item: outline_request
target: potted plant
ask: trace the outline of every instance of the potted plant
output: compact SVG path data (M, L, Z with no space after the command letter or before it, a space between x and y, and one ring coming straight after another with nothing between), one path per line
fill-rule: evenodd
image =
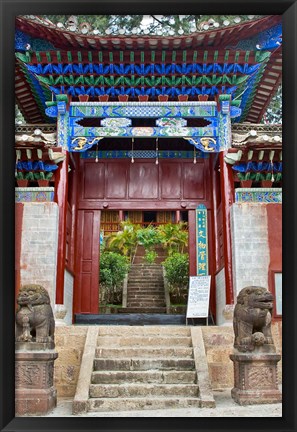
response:
M85 94L80 94L82 95L78 95L79 101L82 102L87 102L89 99L89 95Z
M34 176L38 183L38 186L43 187L45 187L49 185L49 181L53 176L53 172L44 173L43 170L42 172L36 173L35 172Z
M28 181L29 180L25 179L24 173L20 171L19 170L16 174L16 180L19 188L20 187L27 187L28 183Z
M238 173L237 176L240 181L241 187L244 188L250 188L252 185L252 179L250 178L250 174L249 172L247 173Z
M121 102L127 102L129 97L127 94L119 94L118 96L118 100Z
M188 95L186 94L179 94L178 96L178 100L182 102L188 101Z
M204 94L199 94L198 96L198 100L201 101L207 101L209 96L210 95Z
M164 94L160 94L159 96L158 94L158 99L160 102L164 102L168 101L168 95Z
M104 95L99 95L98 98L100 102L107 102L109 99L109 95L107 94L102 94Z
M261 183L261 187L266 188L268 188L272 187L273 182L272 179L272 173L267 173L265 178L263 179L262 179Z
M149 95L141 94L142 95L138 95L138 98L139 102L147 102L149 98Z

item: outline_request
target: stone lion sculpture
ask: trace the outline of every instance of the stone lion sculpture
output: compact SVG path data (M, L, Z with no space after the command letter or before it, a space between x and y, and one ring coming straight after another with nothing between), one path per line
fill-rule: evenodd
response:
M52 308L50 304L50 300L49 295L45 288L40 285L30 284L21 287L17 300L19 307L16 316L16 342L36 342L43 343L54 342L54 335L55 323Z
M234 310L233 324L235 336L234 347L239 351L253 351L256 347L260 347L267 352L275 350L274 344L271 331L271 320L274 296L265 288L256 286L250 286L241 290L237 297L237 303Z

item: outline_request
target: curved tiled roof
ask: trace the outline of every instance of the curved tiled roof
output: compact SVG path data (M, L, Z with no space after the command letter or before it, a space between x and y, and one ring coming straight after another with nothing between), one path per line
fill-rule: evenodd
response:
M17 35L16 40L17 61L16 66L16 100L27 122L38 123L50 121L45 115L45 101L50 100L52 93L67 93L75 100L79 94L87 94L93 99L106 92L111 100L116 100L119 93L128 93L130 100L137 100L138 95L144 93L148 95L150 100L156 100L158 94L164 92L169 95L169 100L176 100L179 94L187 94L190 100L197 100L197 94L207 93L210 101L220 92L233 94L236 99L242 99L242 116L235 121L259 122L280 82L282 73L281 26L281 15L265 17L231 26L179 36L125 35L109 36L72 32L37 17L17 17L16 22Z

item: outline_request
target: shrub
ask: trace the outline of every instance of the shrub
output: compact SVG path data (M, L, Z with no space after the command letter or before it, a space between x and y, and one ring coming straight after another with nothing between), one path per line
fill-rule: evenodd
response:
M177 304L181 304L186 303L187 299L188 286L189 276L189 259L188 254L174 253L165 260L163 264L165 269L166 279L168 283L169 291L172 303Z
M169 255L178 252L183 253L188 244L188 236L187 225L185 222L181 222L177 224L167 223L169 224L161 225L158 228L159 235L162 243L164 247L167 251Z
M158 255L156 251L147 251L145 254L144 258L147 263L149 264L153 264L158 256Z
M137 244L137 230L139 229L139 225L135 225L128 221L124 221L120 224L122 229L115 233L108 235L105 240L105 251L115 252L116 253L121 254L129 258L129 261L132 262L136 250Z
M138 229L136 234L137 236L138 244L143 246L144 247L146 251L152 251L154 247L155 246L161 242L160 236L158 231L155 227L151 226L147 226L146 228L142 228Z
M124 256L114 252L103 252L100 257L100 303L107 304L122 304L122 293L123 283L124 279L127 274L129 269L129 265L128 258Z

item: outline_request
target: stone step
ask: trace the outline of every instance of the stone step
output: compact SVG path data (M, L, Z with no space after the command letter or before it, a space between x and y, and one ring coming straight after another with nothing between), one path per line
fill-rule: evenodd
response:
M155 409L178 408L201 407L200 398L181 398L177 397L167 398L162 397L146 398L136 398L123 399L119 398L94 398L90 399L88 403L90 412L117 411Z
M164 289L164 283L162 282L147 282L140 280L135 282L133 281L128 281L128 285L130 288L149 289Z
M135 307L139 308L150 307L155 307L153 306L160 307L166 307L165 301L161 301L155 300L157 301L131 301L127 302L127 307Z
M141 294L128 293L128 300L163 300L164 302L164 293L152 294L145 294L139 293Z
M135 281L128 281L128 288L135 289L139 289L143 291L150 290L159 290L163 289L164 292L164 283L154 282L144 282L142 283L140 279L140 281L133 282Z
M157 396L163 396L198 397L199 393L199 388L197 384L142 384L144 383L137 384L132 383L128 384L91 384L90 387L89 394L91 398L121 398Z
M135 264L133 263L131 267L132 268L158 268L163 267L158 264L148 264L144 263L140 264Z
M160 371L156 370L152 371L146 370L148 371L95 371L92 373L91 384L118 384L135 383L158 384L197 384L197 376L196 371Z
M155 294L165 292L164 287L152 287L144 289L144 288L138 285L134 287L128 287L129 292L131 292L137 294L142 294L140 293L147 294L153 293Z
M128 281L133 282L141 281L144 283L163 283L163 279L162 275L151 275L153 274L138 275L134 274L136 275L129 275L128 277ZM150 278L150 280L146 280L146 278Z
M170 336L174 337L178 336L191 337L191 332L190 328L185 326L179 325L174 325L169 327L165 325L158 325L138 326L122 325L120 326L101 326L99 330L99 337L104 336L118 336L122 337L123 335L128 336ZM161 348L158 343L157 347Z
M132 290L149 292L154 291L164 291L164 284L154 283L156 284L143 284L140 282L130 282L132 283L128 283L128 289L134 291Z
M139 336L139 335L131 337L127 336L99 336L97 340L97 347L113 347L128 346L132 347L139 346L157 346L155 345L170 347L174 347L178 346L183 347L192 347L192 342L191 337L167 336L145 336L147 335Z
M157 347L141 348L143 347L133 348L96 348L96 358L131 358L135 357L152 358L168 358L172 357L188 359L193 359L193 350L191 347L175 348L161 348L158 346Z
M102 370L111 371L113 370L118 371L132 371L143 370L141 371L150 370L173 370L177 371L182 370L195 370L195 364L194 359L174 358L167 359L161 358L157 359L137 358L133 358L129 359L125 358L119 358L115 359L107 358L94 358L94 371Z
M164 303L165 301L164 295L160 296L161 295L155 296L147 296L135 295L129 296L128 294L128 301L132 306L131 301L133 304L134 302L136 306L141 303L151 303L153 304L157 302L158 303Z
M118 313L129 314L147 314L145 315L152 314L166 314L166 307L125 307L127 308L122 308L118 310Z

